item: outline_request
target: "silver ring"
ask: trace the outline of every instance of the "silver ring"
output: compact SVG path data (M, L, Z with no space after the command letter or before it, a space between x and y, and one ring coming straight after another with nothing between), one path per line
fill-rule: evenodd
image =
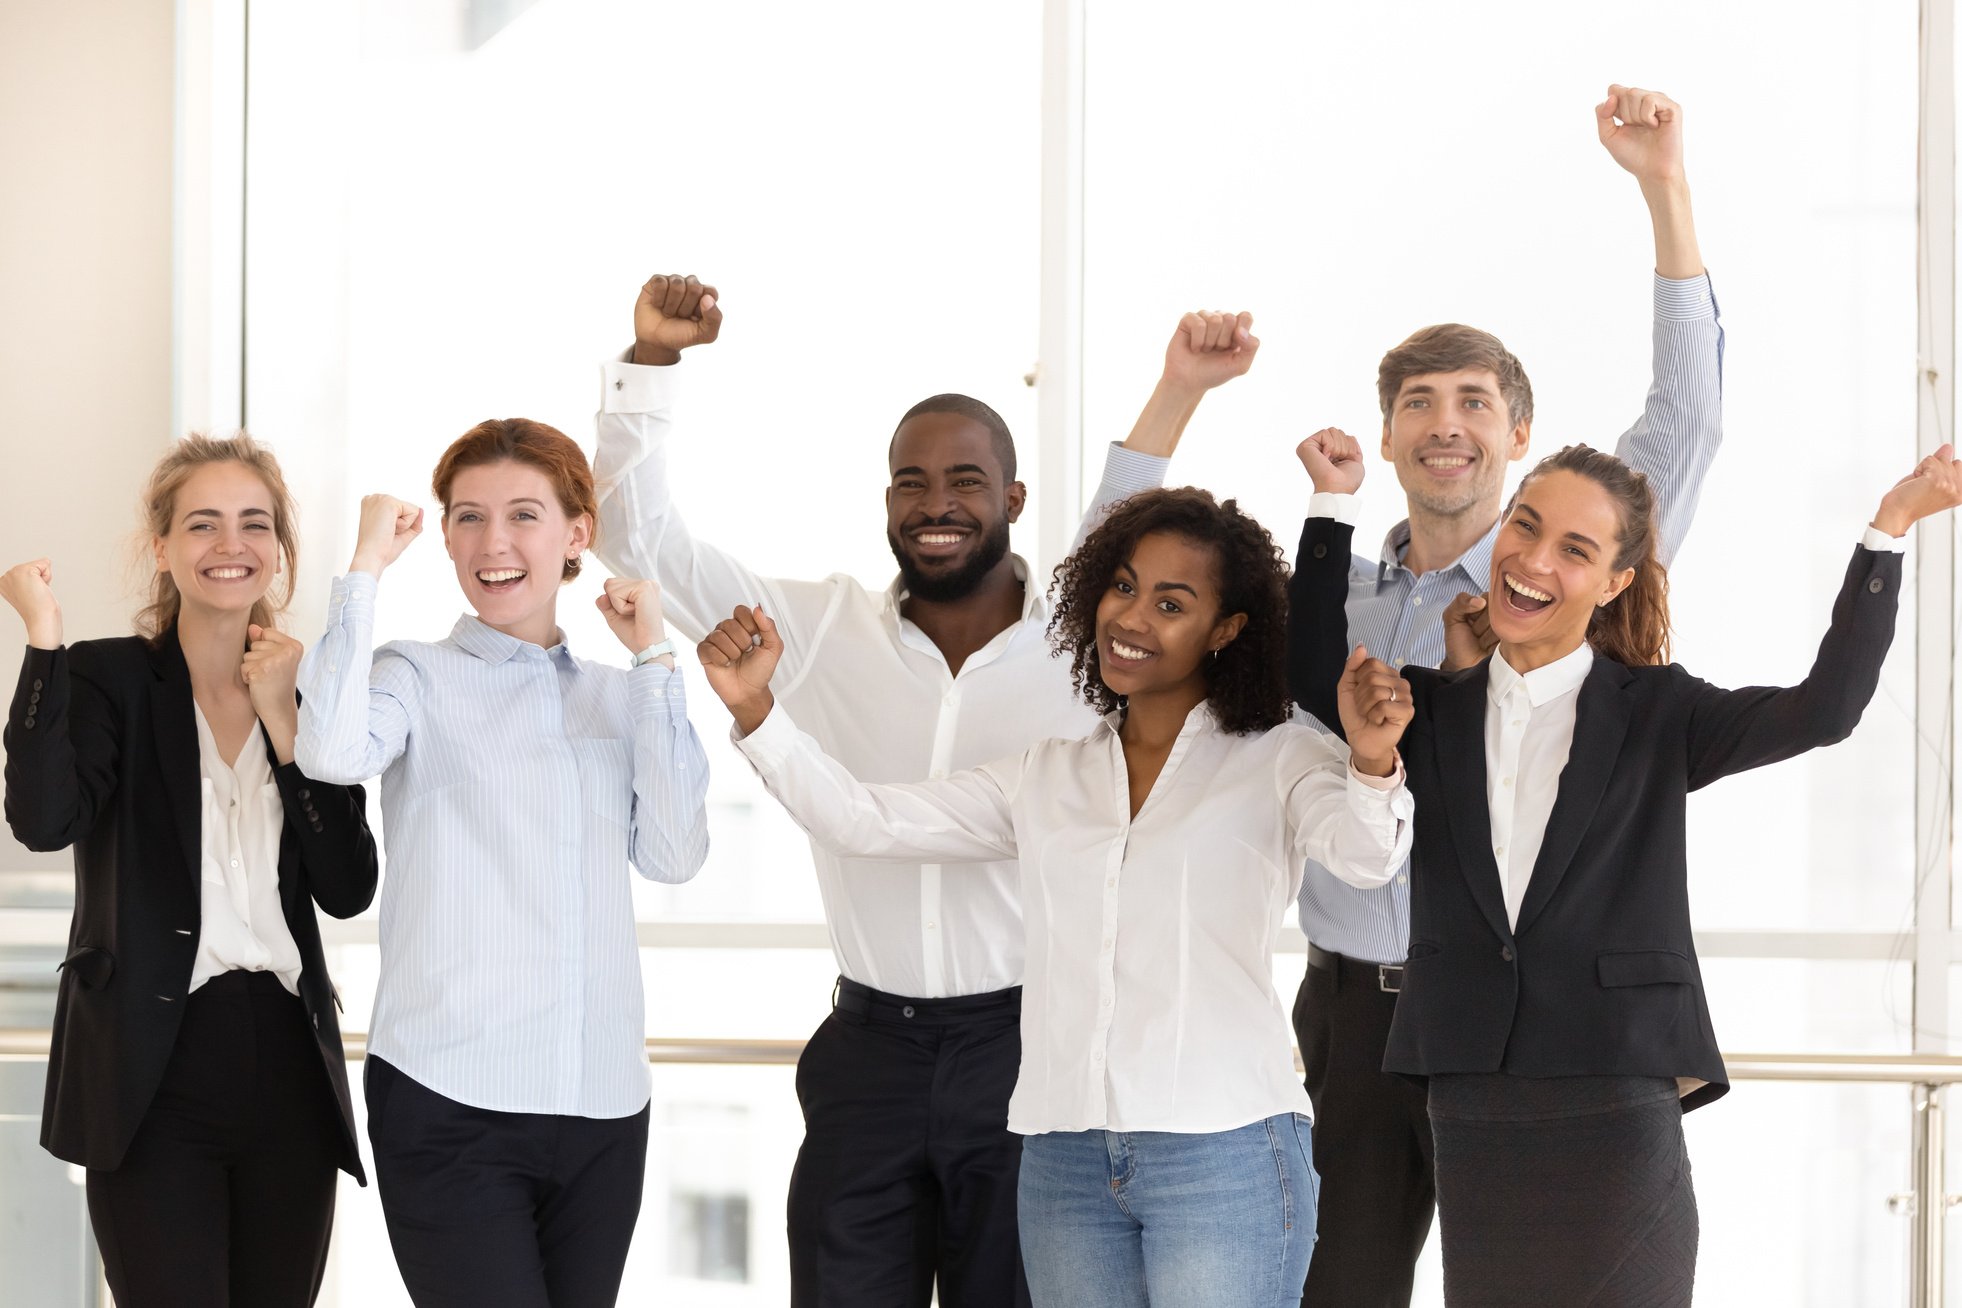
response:
M1394 687L1389 701L1391 703L1395 703L1397 699L1397 691Z

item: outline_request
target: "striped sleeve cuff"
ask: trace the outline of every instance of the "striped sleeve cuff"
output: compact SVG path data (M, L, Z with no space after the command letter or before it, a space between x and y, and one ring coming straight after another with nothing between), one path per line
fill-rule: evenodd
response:
M1092 503L1111 503L1163 485L1169 468L1170 458L1129 450L1117 441L1109 445L1101 486Z
M1688 279L1669 279L1656 274L1653 279L1654 316L1659 321L1692 321L1717 318L1718 312L1709 276L1707 272Z
M658 721L682 721L686 719L685 679L680 669L666 667L658 660L653 660L627 672L630 702L636 718L651 718Z
M327 626L332 627L348 619L367 617L372 619L378 588L378 578L366 571L354 571L335 578L330 586Z

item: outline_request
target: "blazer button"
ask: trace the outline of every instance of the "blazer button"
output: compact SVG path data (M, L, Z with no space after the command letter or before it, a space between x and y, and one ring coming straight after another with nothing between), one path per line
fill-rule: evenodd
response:
M915 1007L908 1005L902 1008L903 1016L910 1019L915 1016Z
M296 793L298 798L303 801L309 800L310 796L310 789L303 787L297 789Z
M1503 946L1501 952L1502 960L1510 964L1514 959L1514 954L1509 946Z
M35 678L32 683L31 690L38 691L44 688L44 681L39 678Z
M33 729L35 725L35 718L31 714L25 717L23 725L25 729Z
M1878 594L1885 588L1885 584L1882 578L1876 577L1870 580L1867 587L1870 593Z
M1316 559L1321 559L1326 557L1328 551L1326 544L1318 543L1313 547L1312 556Z
M317 833L322 833L324 829L322 823L316 819L311 824L313 830Z
M41 701L41 693L38 690L31 693L29 701L30 705L37 704Z

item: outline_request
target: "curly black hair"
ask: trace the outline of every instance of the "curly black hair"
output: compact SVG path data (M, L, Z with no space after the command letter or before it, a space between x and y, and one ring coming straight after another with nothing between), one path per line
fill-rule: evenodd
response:
M1290 703L1284 665L1288 570L1281 551L1266 529L1229 499L1222 503L1202 489L1187 487L1146 491L1123 501L1056 570L1051 589L1054 611L1048 630L1055 656L1071 655L1074 687L1085 703L1106 714L1125 702L1101 681L1096 624L1097 607L1115 579L1117 566L1130 560L1138 540L1151 533L1168 533L1214 550L1222 616L1245 612L1248 619L1237 637L1203 665L1209 702L1223 729L1232 734L1256 734L1288 720Z

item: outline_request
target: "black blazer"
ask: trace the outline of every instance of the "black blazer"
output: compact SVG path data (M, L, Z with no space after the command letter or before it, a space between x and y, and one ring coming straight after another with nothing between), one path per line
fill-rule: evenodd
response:
M184 1011L199 939L201 830L199 750L188 670L173 626L154 647L135 637L84 642L52 651L29 648L6 724L5 817L17 839L32 850L51 851L74 845L76 900L53 1023L41 1142L55 1156L96 1169L118 1168L161 1082ZM321 784L272 759L285 810L278 866L281 906L303 962L298 985L341 1116L341 1167L363 1183L342 1046L313 903L338 918L357 914L371 902L377 883L376 847L366 824L362 789Z
M1903 564L1900 554L1856 549L1812 670L1797 687L1721 690L1676 667L1630 667L1598 656L1579 692L1574 740L1515 929L1508 926L1499 871L1491 852L1484 735L1489 661L1456 673L1405 667L1415 713L1400 748L1415 799L1410 949L1384 1069L1409 1075L1508 1072L1524 1076L1627 1075L1697 1078L1710 1083L1685 1098L1686 1111L1726 1093L1727 1077L1713 1032L1693 944L1687 897L1686 795L1723 776L1791 757L1850 735L1873 694L1893 633ZM1349 646L1345 608L1351 529L1330 519L1308 519L1290 592L1289 663L1293 692L1306 709L1339 729L1334 693Z

